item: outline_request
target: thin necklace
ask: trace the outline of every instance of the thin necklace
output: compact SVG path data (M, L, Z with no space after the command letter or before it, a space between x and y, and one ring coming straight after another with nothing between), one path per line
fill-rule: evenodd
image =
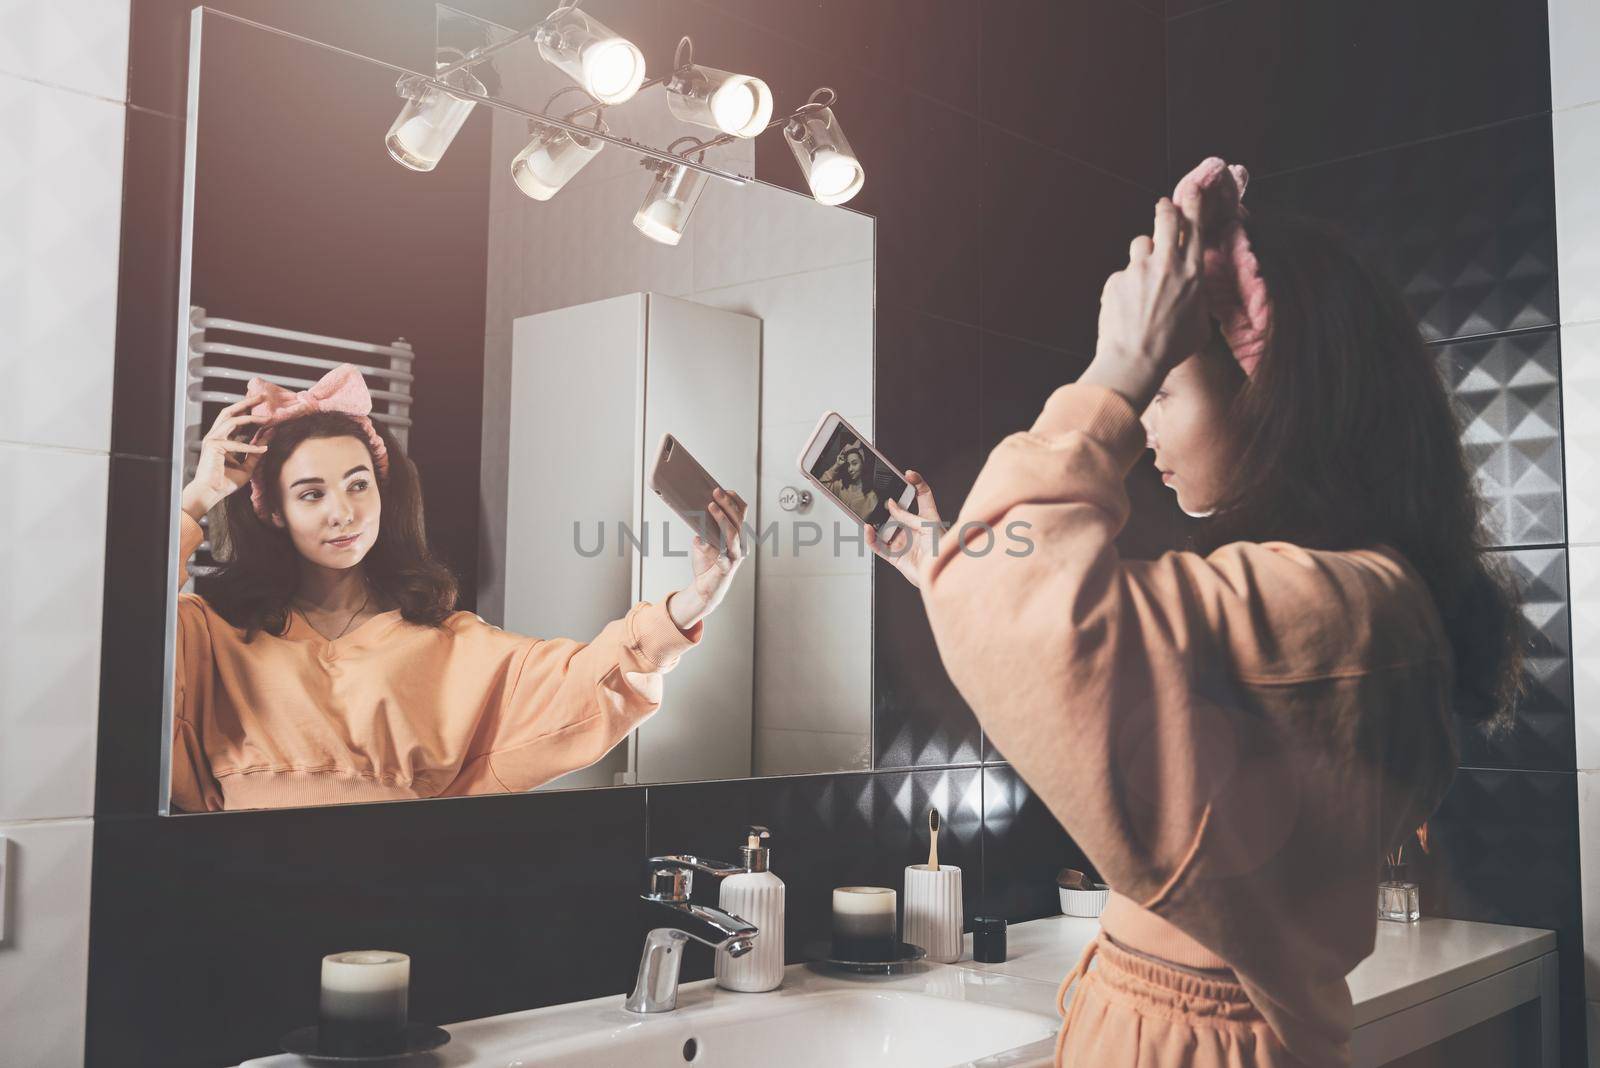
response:
M325 638L330 641L337 641L347 632L355 620L368 605L370 601L370 587L363 602L353 614L339 633L330 638ZM322 634L311 622L303 609L298 609L302 617L311 628L318 633Z

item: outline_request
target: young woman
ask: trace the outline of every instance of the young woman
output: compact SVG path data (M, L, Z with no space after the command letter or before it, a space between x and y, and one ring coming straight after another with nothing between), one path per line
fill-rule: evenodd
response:
M302 394L253 378L244 399L223 409L204 438L196 473L181 497L180 570L202 540L199 518L225 500L225 522L212 524L225 564L179 596L171 795L174 806L189 811L312 805L527 790L598 760L661 704L663 676L701 636L704 618L720 603L743 557L738 536L747 506L737 494L720 492L711 508L726 537L727 555L694 538L692 583L657 605L641 602L588 643L531 638L499 630L471 612L457 611L455 579L428 553L418 473L393 440L370 421L370 397L357 369L343 364Z
M1072 1066L1275 1068L1348 1065L1352 1010L1345 975L1373 949L1379 859L1431 815L1454 773L1453 713L1480 722L1503 716L1519 677L1514 598L1480 546L1479 512L1447 395L1404 302L1333 233L1305 219L1244 215L1239 200L1248 174L1211 158L1157 205L1153 236L1139 236L1103 291L1097 355L1077 382L1056 390L1029 431L1011 435L992 452L953 530L939 541L932 490L916 475L919 517L890 505L914 530L876 548L920 586L944 665L995 743L1073 837L1113 890L1097 938L1061 991L1072 990L1058 1058ZM1147 444L1184 511L1206 517L1199 551L1170 552L1151 562L1119 559L1113 541L1129 513L1123 478ZM985 552L986 533L1026 522L1031 553Z
M864 454L859 441L853 441L841 449L836 460L821 477L821 481L832 491L845 506L864 519L869 519L879 506L879 499L875 491L864 485Z

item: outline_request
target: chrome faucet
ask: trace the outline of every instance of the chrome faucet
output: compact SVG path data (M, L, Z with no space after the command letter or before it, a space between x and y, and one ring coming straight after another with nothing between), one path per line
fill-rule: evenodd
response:
M684 944L691 938L735 959L752 951L759 929L741 918L717 908L691 902L694 873L698 872L718 879L745 872L745 868L683 854L652 857L645 864L646 887L640 899L671 911L671 925L652 929L646 937L635 987L623 1005L634 1013L655 1013L675 1010Z

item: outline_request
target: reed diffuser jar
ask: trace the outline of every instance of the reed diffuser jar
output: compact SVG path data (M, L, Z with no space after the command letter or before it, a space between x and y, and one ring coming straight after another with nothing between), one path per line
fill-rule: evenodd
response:
M1394 922L1413 923L1420 919L1420 894L1418 884L1406 878L1406 865L1388 866L1385 879L1378 884L1378 919Z

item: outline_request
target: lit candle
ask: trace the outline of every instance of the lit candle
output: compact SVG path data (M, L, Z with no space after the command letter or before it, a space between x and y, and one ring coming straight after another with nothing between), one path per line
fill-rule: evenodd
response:
M398 1050L408 1019L408 1003L410 960L407 955L393 951L363 950L328 954L322 960L319 1033L319 1048L325 1053L346 1054L379 1053Z
M897 895L895 889L883 887L854 886L836 888L833 892L833 946L835 957L845 960L870 961L886 961L893 958L898 943L896 917Z

